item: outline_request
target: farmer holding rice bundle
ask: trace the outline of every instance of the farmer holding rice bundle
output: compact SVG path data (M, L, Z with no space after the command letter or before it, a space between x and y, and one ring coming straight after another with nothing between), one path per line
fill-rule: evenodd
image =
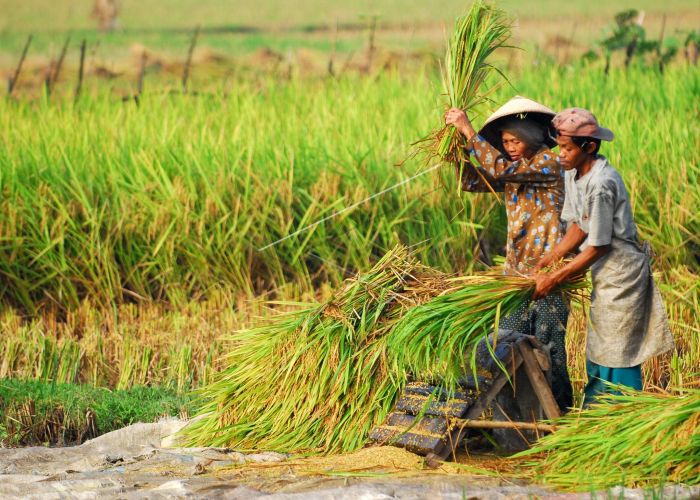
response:
M569 108L556 115L552 122L556 129L560 164L566 171L565 185L566 193L562 218L570 224L565 236L535 267L536 273L577 249L581 252L569 263L553 272L536 274L536 290L532 298L540 299L549 295L555 288L573 275L591 269L592 291L586 353L588 381L585 391L584 405L590 404L599 393L607 392L605 381L642 390L641 362L673 348L673 341L662 300L652 276L649 243L640 244L626 188L620 175L598 151L602 140L612 141L613 132L600 126L592 112L578 108Z
M548 125L556 113L545 106L517 95L491 115L477 134L464 111L454 107L445 114L445 123L453 126L468 139L471 154L482 166L478 168L470 165L461 173L463 189L470 192L505 191L508 226L505 273L511 275L529 274L540 259L560 242L566 229L560 217L564 201L564 183L563 172L550 147L555 144L549 133ZM572 389L567 370L567 360L564 340L569 309L561 294L552 294L530 304L525 303L513 314L500 320L499 327L534 336L549 348L552 359L552 388L556 400L563 412L572 405Z

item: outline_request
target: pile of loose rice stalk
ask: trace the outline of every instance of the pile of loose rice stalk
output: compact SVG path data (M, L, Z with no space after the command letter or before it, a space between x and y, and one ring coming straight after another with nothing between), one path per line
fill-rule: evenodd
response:
M619 393L601 396L598 403L580 412L572 412L557 421L557 431L539 440L535 447L520 454L517 458L537 458L527 462L521 468L530 477L561 489L575 491L612 488L616 486L635 487L655 487L669 483L700 484L700 388L686 388L675 394L639 392L617 386Z
M439 381L449 389L456 387L457 377L474 371L471 353L493 328L499 317L513 311L531 295L535 283L527 278L507 277L497 270L469 277L451 277L422 265L403 247L397 247L386 254L370 271L348 280L327 303L305 305L295 312L280 314L266 325L235 333L230 339L230 352L223 361L224 368L212 382L200 390L200 417L185 429L186 438L192 446L224 446L244 451L261 450L301 453L323 453L352 451L362 446L370 430L384 419L409 377ZM583 278L566 284L564 289L572 291L587 286Z

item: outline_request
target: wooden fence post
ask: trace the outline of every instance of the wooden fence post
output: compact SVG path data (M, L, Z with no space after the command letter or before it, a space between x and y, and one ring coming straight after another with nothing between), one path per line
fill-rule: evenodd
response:
M75 89L74 102L77 102L81 92L84 74L84 65L86 50L86 41L84 38L81 43L80 50L80 60L78 77L78 81Z
M28 37L13 76L10 79L8 83L8 97L11 97L14 90L17 82L21 73L21 70L33 37L31 33Z
M56 82L58 80L64 61L70 41L70 34L66 38L57 62L52 71L49 75L47 79L46 85L47 97L50 97Z
M188 52L187 58L185 64L183 71L182 82L182 89L183 93L187 93L187 88L190 71L190 68L194 50L197 43L200 30L200 26L197 26L194 32Z

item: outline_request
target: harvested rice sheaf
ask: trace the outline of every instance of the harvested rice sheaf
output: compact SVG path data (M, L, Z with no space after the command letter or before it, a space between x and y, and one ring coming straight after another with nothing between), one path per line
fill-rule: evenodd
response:
M557 431L541 439L534 448L521 454L526 457L534 455L542 459L527 463L526 470L540 481L568 490L583 491L591 489L605 489L620 485L631 487L656 486L667 483L700 484L700 389L684 389L681 394L662 394L639 392L619 388L623 393L602 396L599 403L579 412L572 412L557 422Z
M454 107L469 111L489 100L489 95L497 89L499 85L487 86L487 80L493 71L504 76L490 61L492 54L498 49L506 46L511 34L511 21L503 11L480 0L475 0L467 14L456 19L454 30L448 41L442 72L443 89L447 107ZM466 138L453 127L443 125L427 137L419 142L419 149L427 152L430 157L437 157L444 161L452 163L463 169L468 168L471 172L476 172L470 164Z
M211 384L200 389L202 415L184 430L191 445L224 446L244 450L273 450L281 452L327 452L352 451L362 446L370 430L384 419L409 377L443 380L446 387L454 387L460 374L473 372L471 353L493 328L497 318L512 311L532 293L534 282L524 278L506 278L498 271L469 277L452 278L422 265L403 247L397 247L385 255L370 271L350 280L326 303L308 305L295 312L282 314L264 326L238 332L231 337L229 354L223 362L226 367ZM571 289L586 286L582 279L566 286Z

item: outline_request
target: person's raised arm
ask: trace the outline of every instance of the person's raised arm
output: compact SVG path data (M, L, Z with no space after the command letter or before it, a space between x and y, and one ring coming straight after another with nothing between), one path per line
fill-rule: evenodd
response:
M476 132L465 112L458 108L452 108L445 113L445 125L453 125L455 129L468 139L472 139L476 134Z
M457 175L461 182L462 191L477 192L503 191L503 185L499 180L494 178L489 172L470 163L462 167L456 166ZM458 132L470 140L477 135L475 130L464 111L457 108L452 108L445 113L445 125L453 125Z

